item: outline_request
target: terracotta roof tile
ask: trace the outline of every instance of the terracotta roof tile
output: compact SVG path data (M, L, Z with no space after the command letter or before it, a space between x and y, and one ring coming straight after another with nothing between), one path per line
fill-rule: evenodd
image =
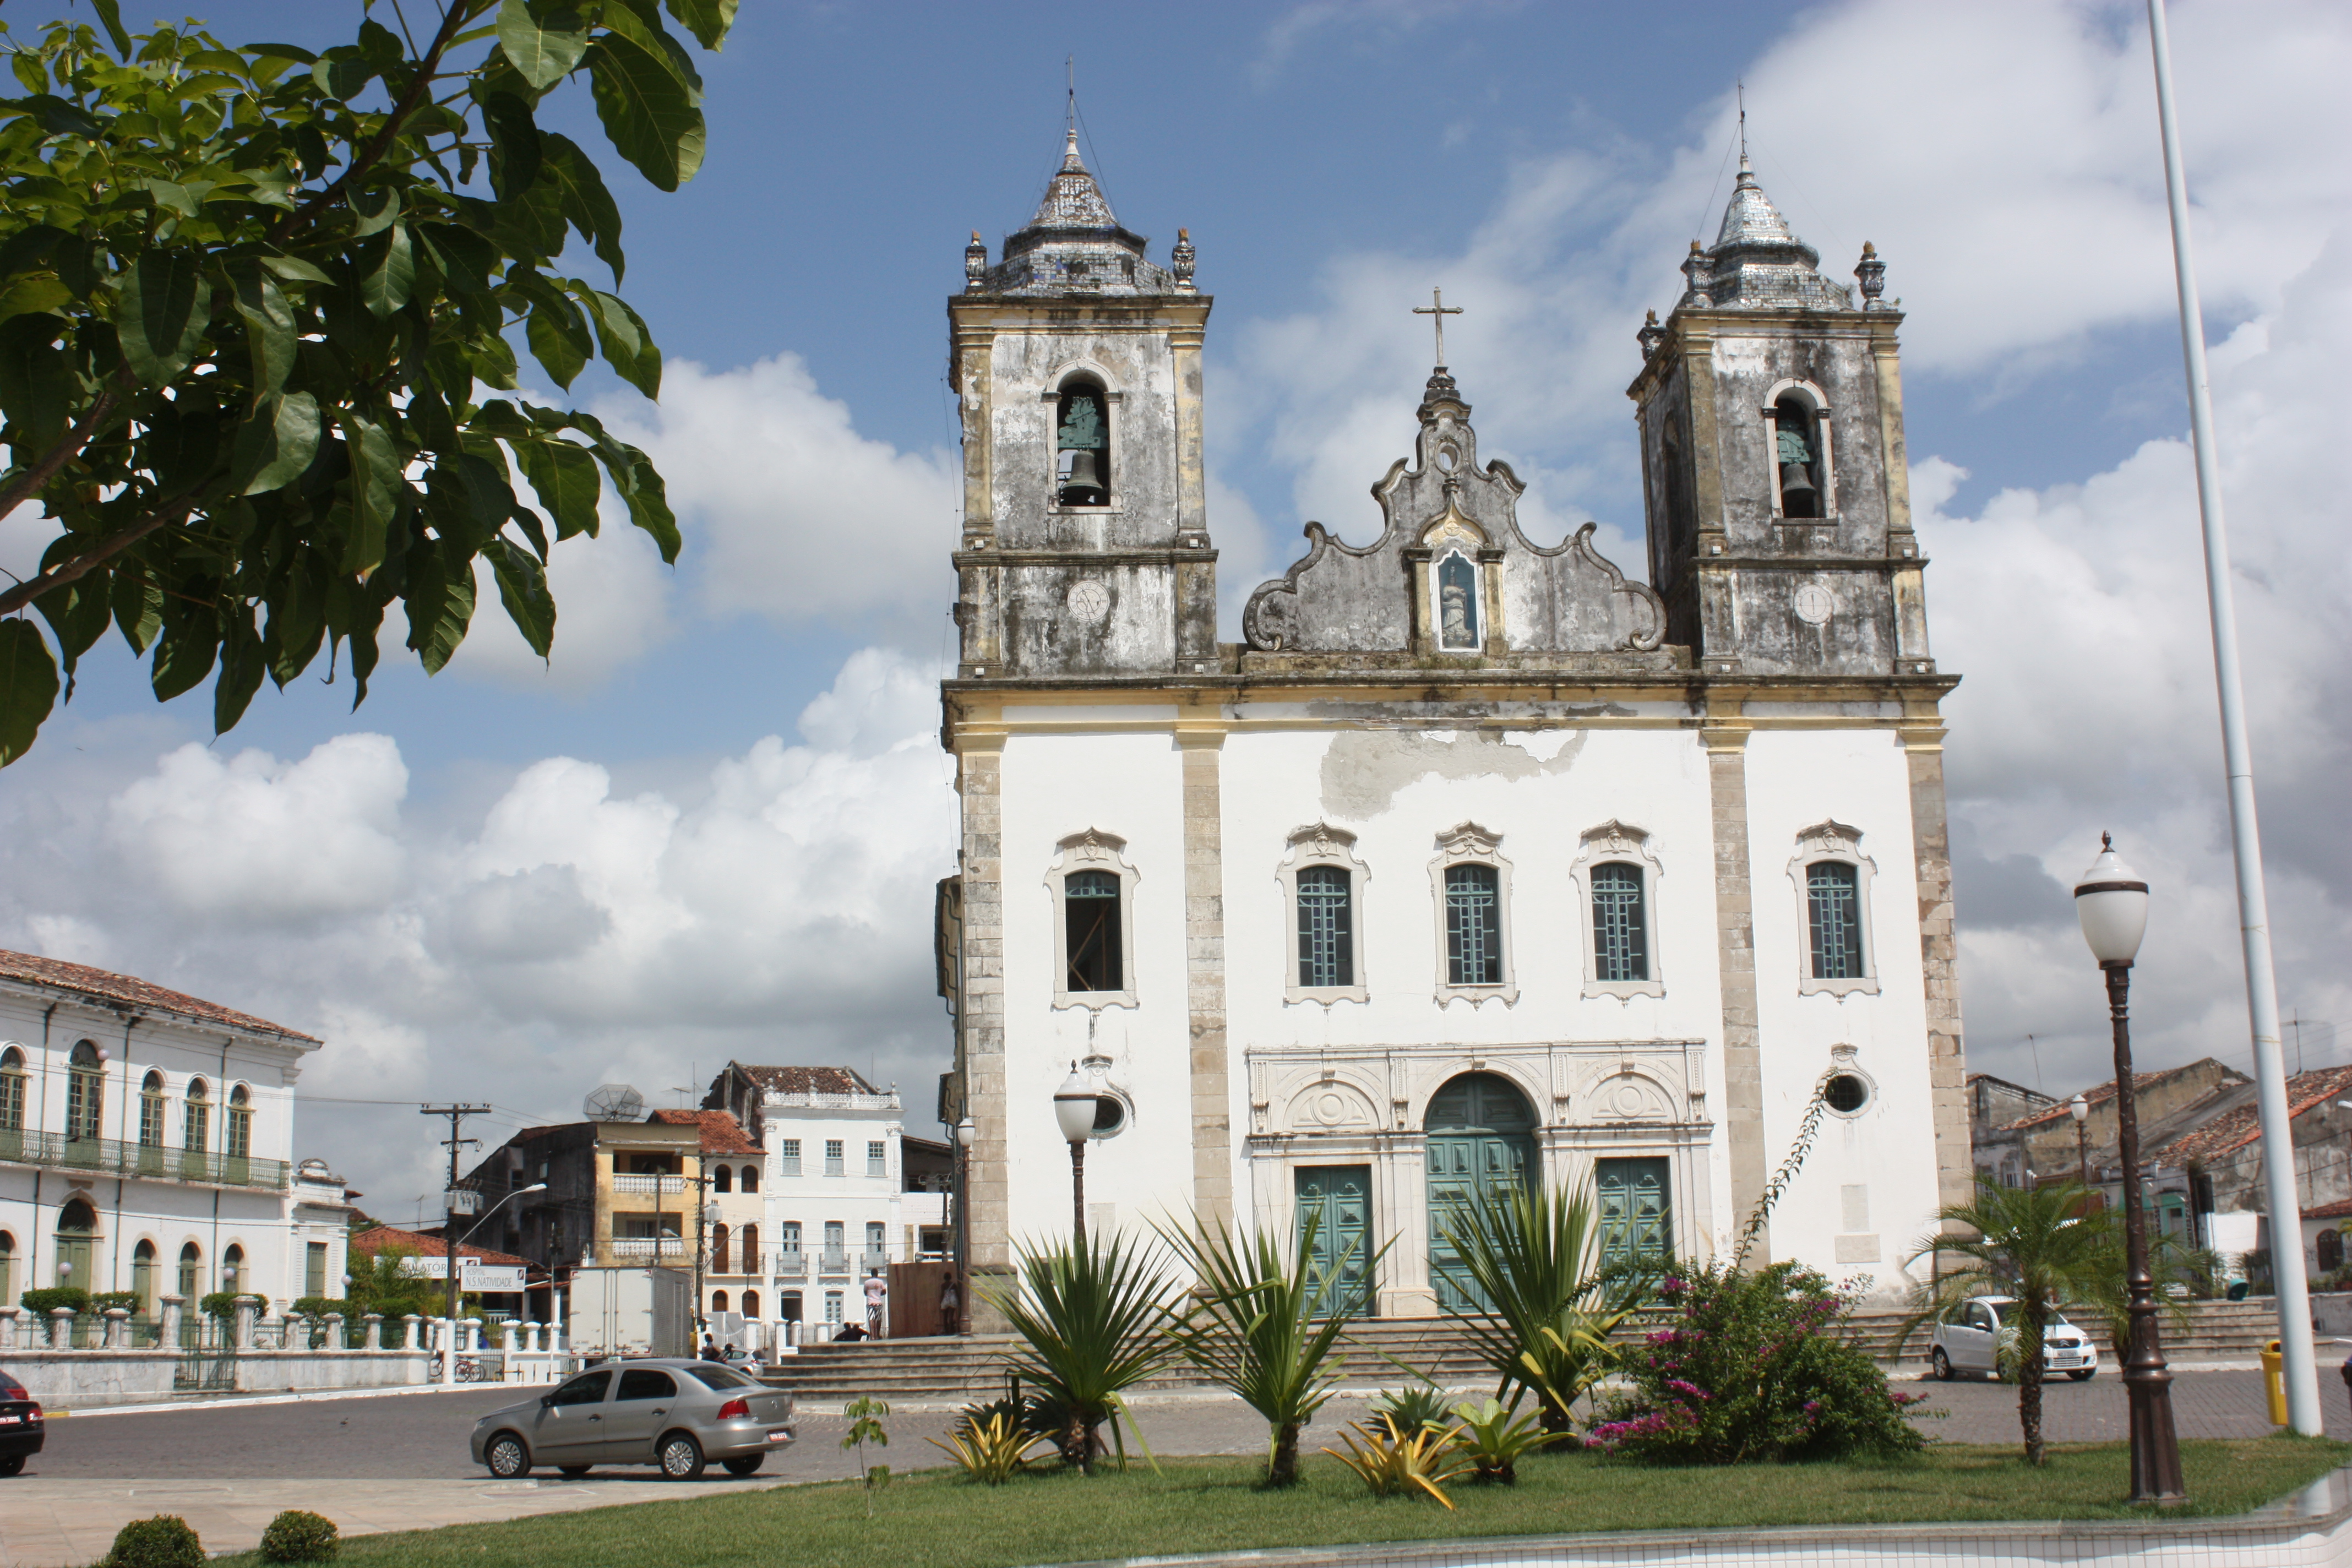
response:
M706 1154L760 1154L760 1145L751 1140L730 1113L724 1110L656 1110L648 1118L648 1121L668 1125L699 1125L701 1130L701 1153Z
M2135 1074L2136 1094L2143 1095L2167 1081L2207 1065L2210 1058L2179 1068ZM2070 1116L2067 1100L2061 1100L2051 1108L2017 1120L2005 1125L2000 1131L2019 1131L2046 1124ZM2111 1079L2082 1091L2082 1097L2089 1107L2095 1109L2115 1097L2115 1080ZM2243 1082L2243 1075L2237 1075L2237 1081Z
M2220 1159L2242 1148L2260 1135L2258 1101L2251 1100L2153 1152L2149 1163L2177 1165L2191 1161L2205 1162ZM2352 1094L2352 1066L2294 1075L2285 1081L2290 1120L2345 1094Z
M2338 1219L2352 1217L2352 1199L2345 1199L2316 1206L2305 1208L2301 1211L2301 1217L2305 1221Z
M446 1258L447 1248L442 1238L382 1224L377 1225L351 1236L348 1245L351 1249L371 1257L394 1247L401 1247L419 1257ZM460 1242L457 1250L460 1258L474 1258L492 1266L536 1268L525 1258Z
M880 1092L851 1068L841 1067L751 1066L738 1064L742 1074L766 1090L789 1094L821 1093L874 1093Z
M107 1003L118 1003L250 1032L275 1035L287 1039L320 1044L316 1037L132 977L47 957L0 950L0 978L74 993Z

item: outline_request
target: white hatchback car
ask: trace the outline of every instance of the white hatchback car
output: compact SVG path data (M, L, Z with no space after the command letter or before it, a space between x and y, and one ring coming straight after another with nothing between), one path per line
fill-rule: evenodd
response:
M1979 1296L1961 1302L1935 1325L1930 1358L1934 1376L1947 1382L1962 1375L1996 1376L1998 1347L2015 1339L2021 1325L2013 1298ZM2092 1336L2069 1322L2063 1314L2053 1313L2044 1331L2045 1373L2063 1373L2074 1381L2087 1381L2096 1373L2099 1354Z

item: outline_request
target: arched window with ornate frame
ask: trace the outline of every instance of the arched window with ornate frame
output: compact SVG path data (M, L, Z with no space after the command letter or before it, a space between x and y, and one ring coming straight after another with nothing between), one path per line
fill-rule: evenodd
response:
M1827 818L1798 834L1798 849L1788 866L1797 901L1799 994L1824 993L1840 997L1853 994L1878 994L1880 988L1872 938L1871 889L1875 863L1860 850L1861 830Z
M1369 996L1363 961L1361 897L1370 869L1356 856L1356 834L1320 822L1297 829L1287 837L1288 853L1276 872L1286 909L1285 1003L1365 1002Z
M1581 923L1584 939L1582 996L1663 996L1664 991L1657 945L1657 892L1663 868L1653 851L1649 832L1613 818L1581 834L1580 850L1570 869L1584 916Z
M1493 998L1514 1005L1518 994L1514 973L1510 914L1511 863L1499 853L1500 836L1465 820L1436 837L1437 853L1430 863L1435 924L1437 969L1435 996L1442 1006L1458 998L1475 1004Z
M1806 523L1834 521L1837 516L1832 425L1829 402L1821 389L1810 382L1784 380L1772 385L1762 409L1766 429L1772 521Z
M1132 933L1134 893L1139 874L1125 858L1126 839L1091 827L1059 840L1055 862L1045 879L1055 905L1053 924L1056 945L1053 1007L1138 1006Z

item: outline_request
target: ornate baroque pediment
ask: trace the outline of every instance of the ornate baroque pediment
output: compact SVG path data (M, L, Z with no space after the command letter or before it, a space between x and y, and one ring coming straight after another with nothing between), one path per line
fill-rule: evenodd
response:
M1318 522L1306 525L1309 553L1251 595L1244 616L1244 638L1253 650L1308 653L1400 654L1466 651L1433 635L1439 607L1427 568L1432 556L1456 551L1478 563L1477 656L1649 651L1661 647L1665 625L1662 600L1645 584L1629 580L1592 547L1597 525L1588 522L1556 547L1538 547L1518 531L1515 504L1526 488L1505 462L1481 462L1467 405L1443 368L1432 377L1418 412L1422 426L1413 458L1398 460L1371 491L1383 514L1382 532L1361 549L1339 540Z

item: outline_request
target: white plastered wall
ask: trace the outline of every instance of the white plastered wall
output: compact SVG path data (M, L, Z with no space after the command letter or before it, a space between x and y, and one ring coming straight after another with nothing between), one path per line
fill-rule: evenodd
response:
M1873 1088L1870 1101L1853 1118L1826 1114L1811 1152L1769 1220L1773 1256L1807 1260L1836 1279L1868 1273L1882 1293L1903 1287L1897 1273L1914 1240L1931 1229L1937 1192L1910 795L1905 754L1892 733L1882 730L1753 733L1747 745L1747 787L1768 1168L1777 1170L1793 1145L1808 1099L1822 1076L1843 1063L1832 1048L1852 1046L1851 1068ZM1789 873L1800 834L1827 818L1861 830L1860 849L1876 868L1870 880L1866 959L1879 984L1877 994L1799 994L1800 976L1811 955L1799 888ZM1847 1229L1855 1214L1848 1187L1865 1189L1866 1229Z

